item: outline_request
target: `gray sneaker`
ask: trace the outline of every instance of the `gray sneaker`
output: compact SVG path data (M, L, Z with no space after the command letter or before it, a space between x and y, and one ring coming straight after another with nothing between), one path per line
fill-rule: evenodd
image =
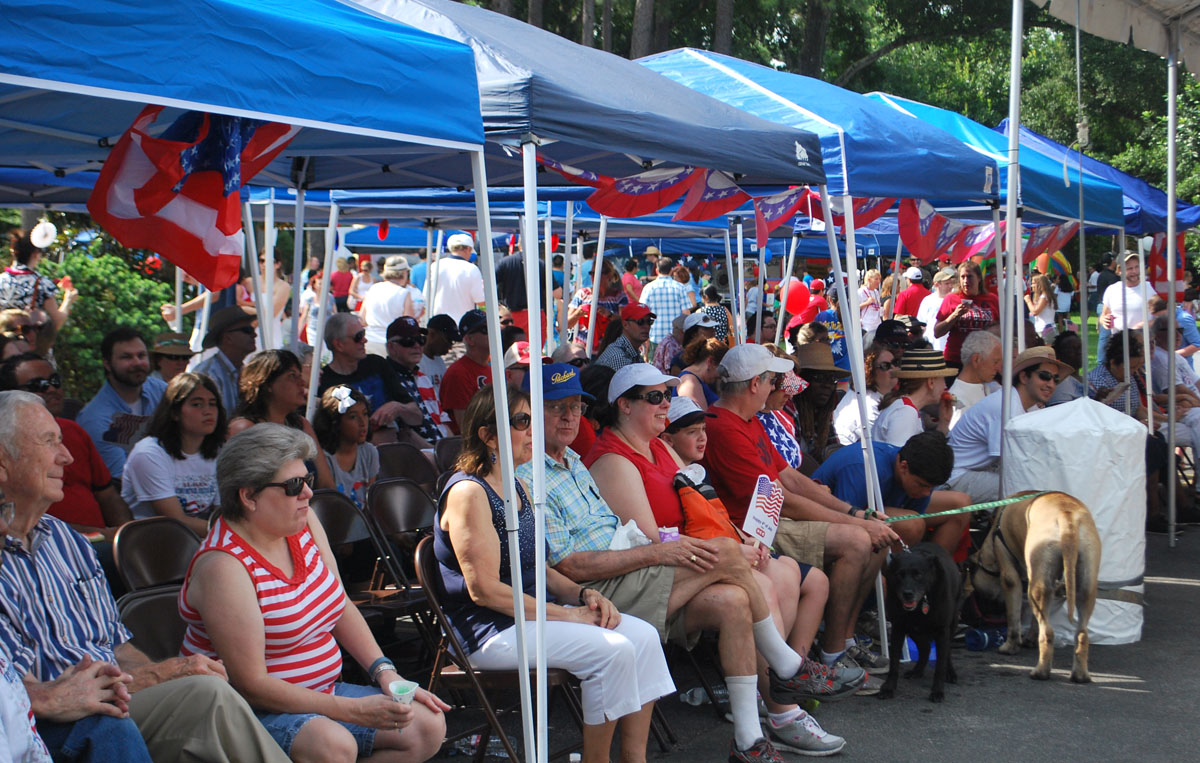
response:
M834 670L805 657L801 669L793 677L784 679L769 668L768 675L770 682L770 696L772 700L781 704L796 704L807 699L816 699L822 701L831 701L853 695L866 678L866 673L861 669Z
M864 696L877 695L880 691L884 682L883 678L876 676L868 675L867 679L856 692L856 695Z
M790 751L806 756L819 757L833 755L841 751L845 745L845 738L825 732L811 715L803 711L800 716L780 727L776 727L768 721L766 726L776 748Z
M871 651L861 644L856 644L847 649L846 654L852 658L857 665L874 672L886 672L890 664L889 659L882 656Z

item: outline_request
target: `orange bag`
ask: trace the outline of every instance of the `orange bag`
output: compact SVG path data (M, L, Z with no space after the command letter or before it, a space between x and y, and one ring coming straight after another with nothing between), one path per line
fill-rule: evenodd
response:
M710 539L720 537L728 537L740 543L741 539L726 510L719 498L708 499L691 485L681 485L677 483L676 487L681 501L683 518L683 524L680 528L680 534L699 539Z

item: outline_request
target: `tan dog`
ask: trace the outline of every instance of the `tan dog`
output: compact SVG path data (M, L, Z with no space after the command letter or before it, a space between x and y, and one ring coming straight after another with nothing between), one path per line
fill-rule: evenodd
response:
M1068 619L1079 624L1071 682L1089 683L1088 662L1089 641L1087 626L1095 604L1102 543L1089 510L1075 498L1062 492L1036 493L1028 491L1014 496L1031 495L1031 499L1000 507L995 513L990 530L974 560L977 566L972 578L975 589L985 596L1005 600L1008 623L1007 641L998 649L1003 654L1018 654L1021 644L1020 620L1023 584L1028 579L1029 600L1039 628L1039 661L1030 676L1044 681L1049 678L1053 660L1054 634L1049 621L1049 608L1054 594L1065 594Z

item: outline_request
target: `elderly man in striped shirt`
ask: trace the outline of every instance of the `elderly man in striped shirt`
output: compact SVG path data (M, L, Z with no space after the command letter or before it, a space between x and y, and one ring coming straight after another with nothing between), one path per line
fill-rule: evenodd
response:
M71 462L58 426L39 397L25 391L0 392L0 488L14 504L0 568L0 644L24 680L40 732L55 759L90 761L203 760L207 761L288 760L238 694L228 685L222 664L204 657L176 658L154 663L129 642L131 634L121 623L106 579L91 544L60 521L44 514L51 504L62 499L63 468Z

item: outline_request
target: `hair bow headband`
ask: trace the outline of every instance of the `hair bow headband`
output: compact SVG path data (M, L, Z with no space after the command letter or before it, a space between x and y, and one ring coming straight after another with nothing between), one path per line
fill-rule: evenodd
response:
M339 415L344 414L353 407L356 403L352 396L352 390L348 386L342 385L332 390L331 396L338 401L338 407L337 411Z

